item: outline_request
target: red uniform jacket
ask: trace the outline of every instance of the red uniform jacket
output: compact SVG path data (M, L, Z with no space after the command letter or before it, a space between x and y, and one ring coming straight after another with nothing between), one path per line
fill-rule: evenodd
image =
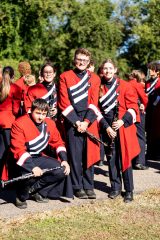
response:
M20 115L24 115L22 114L26 113L25 107L24 104L25 100L26 102L26 97L28 90L29 86L24 83L24 76L22 76L22 77L15 81L15 84L21 88L21 94L22 92L21 101L21 111Z
M32 104L32 100L33 101L38 98L42 98L46 100L49 104L49 98L53 93L54 95L54 99L56 99L57 98L56 93L56 87L57 86L53 85L53 89L51 89L48 93L48 91L45 86L41 83L37 83L36 85L32 86L29 87L28 90L27 96L25 100L25 108L27 113L30 109ZM56 102L53 103L56 105Z
M148 99L148 97L146 93L145 94L145 90L142 84L136 81L138 80L135 79L133 79L128 82L133 86L136 91L137 95L137 99L139 99L141 103L145 106L145 108L147 107Z
M75 74L73 70L70 70L61 74L59 84L59 98L58 105L61 110L63 115L67 118L68 118L69 114L73 115L71 116L73 124L78 120L79 120L76 111L72 105L72 104L69 97L68 90L70 87L74 87L76 84L80 83L81 79ZM95 111L94 106L98 107L98 98L99 94L100 80L98 76L96 74L92 73L88 73L90 76L88 83L89 87L88 92L88 109L93 109L91 110ZM99 161L100 157L99 144L97 144L88 138L87 139L87 167L89 167L95 163L95 162ZM99 137L97 121L92 122L94 123L89 124L88 130L96 136ZM89 122L89 119L83 119L85 120Z
M19 87L13 83L11 83L10 90L10 91L7 98L1 103L0 104L0 128L11 128L12 124L15 120L15 119L18 115L18 114L20 107L21 95L21 91Z
M136 126L133 124L127 127L122 126L119 130L120 141L122 158L122 171L124 171L131 166L131 160L139 154L140 150L140 148L136 132ZM119 103L119 114L118 119L122 119L127 110L131 109L132 110L133 109L136 115L136 119L133 120L136 121L140 121L139 111L137 101L137 97L134 90L133 89L128 82L125 81L120 79L116 79L118 83L118 87L116 90L117 93L119 93L117 99ZM108 89L106 86L103 89L103 95L107 94Z
M26 92L28 88L28 87L24 82L24 76L22 76L22 77L15 81L15 84L21 88L21 91L26 93Z
M27 161L34 156L41 154L44 155L44 150L49 144L52 148L56 149L57 157L58 157L62 160L67 160L66 149L64 143L61 138L59 133L54 122L50 118L46 118L43 124L44 128L44 131L40 132L28 114L25 115L17 119L14 123L11 130L11 150L18 165L20 166L24 166ZM31 164L35 165L34 164L34 159L33 157L33 161Z

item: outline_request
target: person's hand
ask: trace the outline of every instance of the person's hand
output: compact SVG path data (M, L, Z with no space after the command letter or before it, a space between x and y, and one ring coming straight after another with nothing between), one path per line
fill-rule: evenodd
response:
M116 131L115 131L110 127L109 126L106 130L106 131L108 135L111 139L114 139L117 135Z
M64 167L64 173L65 175L69 175L70 171L70 167L67 161L62 161L61 164L62 167Z
M140 104L140 110L143 114L145 111L145 109L144 104Z
M32 170L33 173L35 177L38 177L43 175L43 173L42 169L38 167L34 167Z
M123 126L124 123L123 120L118 120L114 122L113 121L112 126L113 130L116 131L122 126Z
M79 123L81 124L79 125L77 130L79 130L77 131L82 133L86 131L88 127L89 123L85 121Z

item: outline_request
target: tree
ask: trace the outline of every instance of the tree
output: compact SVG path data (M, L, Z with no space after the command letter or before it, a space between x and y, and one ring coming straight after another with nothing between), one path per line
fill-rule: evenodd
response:
M109 57L115 58L117 55L117 49L122 43L122 24L114 21L112 17L114 6L109 0L86 0L82 1L74 0L22 0L1 0L0 5L1 12L0 19L0 58L10 58L34 60L39 60L43 62L46 59L51 59L60 67L61 71L71 67L74 50L79 47L85 47L90 49L98 65L104 58Z
M160 31L160 24L159 20L160 4L159 0L147 0L133 1L129 2L124 0L122 4L123 4L123 8L119 8L119 19L124 26L123 33L124 39L123 37L123 42L120 54L120 58L128 59L129 63L132 68L141 68L145 70L147 63L153 60L156 60L160 58L160 37L159 39Z

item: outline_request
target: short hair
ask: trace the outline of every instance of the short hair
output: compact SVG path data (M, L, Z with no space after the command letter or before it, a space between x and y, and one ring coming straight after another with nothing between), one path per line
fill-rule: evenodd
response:
M77 56L75 55L82 54L83 54L89 57L90 60L91 58L91 53L88 49L84 48L78 48L75 52L74 58Z
M39 110L48 112L49 110L49 106L46 100L45 100L41 98L39 98L35 99L32 103L31 110L32 113L36 108Z

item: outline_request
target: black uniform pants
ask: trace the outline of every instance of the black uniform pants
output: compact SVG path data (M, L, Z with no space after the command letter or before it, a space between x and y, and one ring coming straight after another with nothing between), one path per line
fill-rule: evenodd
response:
M92 165L91 167L87 169L87 151L86 149L87 145L86 136L83 132L82 134L77 132L77 130L70 125L68 124L67 128L66 126L67 132L67 141L68 159L70 164L71 172L71 174L70 172L73 189L73 190L84 189L93 189L94 187L94 168Z
M140 113L141 121L140 123L136 123L137 131L137 135L139 143L141 150L140 154L136 157L133 160L133 165L138 164L146 165L145 150L146 143L145 130L145 114Z
M3 167L4 165L7 160L8 151L10 144L10 131L12 130L8 129L0 129L0 177L3 169Z
M40 177L36 177L29 180L21 181L17 186L17 194L20 199L24 201L25 200L29 198L29 193L28 191L31 186L35 189L35 192L39 192L42 196L46 197L48 196L53 198L57 198L61 196L62 196L63 192L64 182L65 177L66 177L63 171L63 168L61 168L45 173ZM34 158L35 167L36 165L42 169L60 167L60 163L59 161L55 159L50 157L43 156L41 157ZM20 174L25 174L27 173L21 166L20 170ZM48 191L51 191L51 185L52 187L52 195L50 195Z
M133 183L133 176L132 167L131 167L127 169L123 172L121 170L121 165L122 167L121 160L121 154L119 141L116 138L113 147L112 157L107 157L108 161L109 170L109 174L111 186L111 190L113 191L117 191L121 190L122 186L122 179L123 181L125 191L133 191L134 188ZM108 153L108 151L106 148L106 152Z

